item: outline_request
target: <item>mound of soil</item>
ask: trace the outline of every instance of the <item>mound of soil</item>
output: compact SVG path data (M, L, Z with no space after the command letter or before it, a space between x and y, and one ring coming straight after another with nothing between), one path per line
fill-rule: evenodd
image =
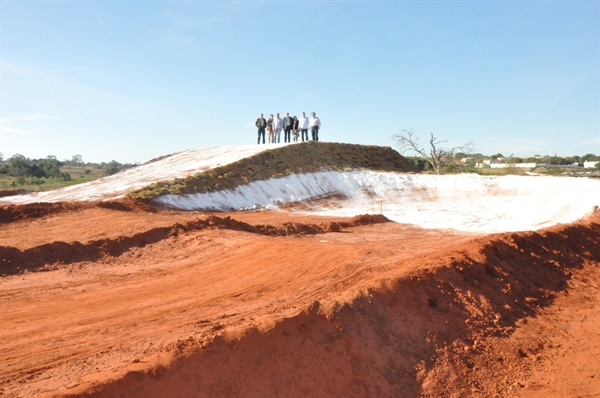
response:
M137 210L156 212L155 208L142 202L127 198L117 200L89 202L78 201L68 202L59 202L35 203L20 205L10 205L0 206L0 224L6 224L17 221L34 219L62 213L71 212L94 208L102 208L127 212Z
M328 232L339 232L341 229L390 221L383 216L373 216L368 214L355 217L351 222L331 222L319 225L294 222L287 222L279 226L266 225L260 224L255 226L227 217L210 216L203 220L199 219L181 224L177 223L171 226L150 229L131 236L121 236L115 239L105 239L90 241L86 243L76 242L71 243L58 241L22 250L15 247L5 246L0 246L0 277L27 272L56 270L59 265L88 261L97 261L107 256L117 257L134 248L141 248L179 234L208 229L226 229L270 236L311 235L322 234ZM133 210L120 202L100 202L96 206L113 210L128 211ZM41 206L44 210L53 209L65 211L62 206L45 206L41 204L37 206L23 206L28 208L37 209Z
M15 190L6 190L0 191L0 198L4 197L20 195L29 193L29 191L22 189L17 189Z
M147 201L168 194L188 194L214 192L234 188L251 182L286 176L292 174L300 174L326 170L342 170L365 169L384 171L395 171L406 172L415 171L414 166L396 151L389 147L371 146L337 143L328 143L310 141L271 149L226 165L203 172L197 173L191 176L170 181L162 181L128 193L131 198Z
M592 396L600 394L600 363L595 356L600 349L597 326L600 319L600 219L597 214L586 221L535 231L484 236L418 228L389 222L383 216L365 215L349 219L303 218L278 212L238 213L235 218L171 212L149 213L118 205L114 209L98 207L48 215L0 225L0 237L13 246L3 248L0 257L10 262L0 280L3 332L1 337L0 394L7 396L105 396L116 397L155 396L370 396L433 397Z
M169 347L177 358L168 364L128 372L123 378L111 383L86 389L86 396L106 397L165 396L337 396L359 397L372 396L433 397L456 396L507 397L525 392L547 396L561 396L571 390L591 396L600 392L597 379L600 368L591 355L587 355L584 375L578 374L578 389L542 383L534 372L535 363L556 354L555 349L571 336L561 336L558 329L546 325L544 335L523 326L543 313L557 301L564 302L573 286L569 282L576 276L590 283L597 282L600 275L600 223L591 222L577 225L556 227L545 231L502 235L478 239L449 251L423 260L419 269L404 277L382 280L377 287L364 290L351 301L324 305L317 301L298 315L281 320L268 331L248 330L239 335L225 333L207 338L191 338L174 343ZM586 314L595 317L587 322L587 333L591 332L598 319L599 310L594 307ZM591 336L580 350L600 347L600 343ZM591 301L598 303L598 293Z

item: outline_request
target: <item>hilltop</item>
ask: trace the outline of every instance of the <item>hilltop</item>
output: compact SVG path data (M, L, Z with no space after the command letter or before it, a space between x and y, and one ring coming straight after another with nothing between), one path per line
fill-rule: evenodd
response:
M566 178L511 176L481 176L474 174L455 174L443 176L413 173L413 165L390 147L307 142L289 145L265 145L201 148L164 156L117 174L83 184L50 191L0 198L0 205L18 205L40 203L57 203L56 208L72 208L75 202L84 207L95 201L135 201L138 205L161 209L224 212L274 210L322 215L351 217L357 214L383 212L390 220L426 228L437 228L467 231L497 232L535 229L576 220L590 213L600 198L600 183L587 178Z

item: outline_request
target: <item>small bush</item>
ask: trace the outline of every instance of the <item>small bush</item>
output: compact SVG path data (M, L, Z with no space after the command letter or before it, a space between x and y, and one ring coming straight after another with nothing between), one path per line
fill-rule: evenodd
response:
M461 173L462 171L460 165L459 165L455 163L452 163L445 166L444 165L443 172L445 174L452 174Z
M510 166L506 167L507 174L512 175L523 175L525 174L525 170L522 168L521 168L514 166Z

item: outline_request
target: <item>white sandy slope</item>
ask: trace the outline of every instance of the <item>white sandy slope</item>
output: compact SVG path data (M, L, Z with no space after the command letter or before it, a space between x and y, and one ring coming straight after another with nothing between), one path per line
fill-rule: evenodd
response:
M468 174L439 176L367 171L336 172L332 171L307 174L255 182L230 190L214 193L187 195L169 195L156 199L158 203L178 209L197 210L226 210L271 209L337 216L351 216L367 213L378 213L383 200L383 213L392 220L428 228L452 229L477 232L499 232L537 229L558 223L571 222L588 214L600 203L600 181L585 178L520 176L488 177ZM159 181L182 177L230 163L278 145L249 145L245 146L202 148L186 151L107 177L87 183L46 192L2 198L0 204L23 204L35 202L79 201L106 200L122 197L125 193Z
M3 198L0 201L0 205L9 204L24 204L38 202L80 201L91 201L116 199L123 196L129 191L135 190L156 182L184 177L216 167L225 165L266 150L276 147L276 145L246 145L242 146L208 147L183 151L153 162L144 164L118 173L114 175L81 184L49 191Z
M495 232L533 230L560 223L572 222L590 213L596 205L600 205L600 181L584 178L512 176L490 177L468 174L438 176L434 175L419 175L388 172L360 171L343 172L329 171L255 182L230 190L213 193L186 195L168 195L156 199L159 203L173 208L193 210L207 209L224 211L252 209L290 209L290 203L310 203L295 208L315 214L338 216L351 216L367 213L379 213L381 205L385 216L396 222L412 224L425 228L442 229L452 229L475 232Z

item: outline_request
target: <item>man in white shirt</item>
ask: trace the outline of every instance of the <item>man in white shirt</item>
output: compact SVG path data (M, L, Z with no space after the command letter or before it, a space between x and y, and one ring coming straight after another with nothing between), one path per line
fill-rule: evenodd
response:
M312 116L309 123L310 129L311 127L312 138L315 142L319 140L318 135L319 130L321 126L320 118L316 117L316 112L312 112Z
M302 116L299 120L299 128L301 132L303 143L305 140L305 136L306 134L306 139L308 142L308 137L309 119L305 116L305 112L302 112Z
M280 143L280 139L281 133L283 126L283 122L278 112L275 119L273 123L274 133L274 142L279 143Z
M287 143L291 143L291 133L293 125L293 117L289 116L289 112L286 112L286 116L283 120L284 138L284 142Z

